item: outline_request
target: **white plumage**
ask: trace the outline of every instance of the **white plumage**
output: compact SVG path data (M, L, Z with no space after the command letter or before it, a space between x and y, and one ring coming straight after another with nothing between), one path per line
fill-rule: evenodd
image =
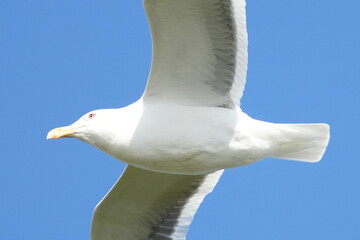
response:
M178 104L206 106L227 106L232 108L238 106L245 85L247 65L247 39L245 5L245 0L228 0L224 1L214 0L197 0L169 1L147 0L144 3L151 29L153 42L153 58L151 71L145 93L143 97L146 102L170 102Z
M272 157L309 162L319 161L323 155L329 140L329 126L325 124L274 124L253 119L241 111L239 102L245 85L247 64L247 36L244 0L145 0L144 2L150 24L153 42L153 59L151 71L146 89L141 99L126 108L98 110L90 112L68 127L57 128L49 132L48 138L75 137L92 145L120 160L129 164L120 179L95 209L92 225L91 240L168 239L185 239L188 228L197 209L206 195L211 192L221 176L223 169L237 167L252 163L267 157Z
M193 216L204 198L215 186L223 171L219 171L211 174L198 176L188 175L175 175L143 170L132 166L127 166L126 170L113 188L95 209L91 232L92 239L110 240L117 239L185 239L188 227L192 221Z

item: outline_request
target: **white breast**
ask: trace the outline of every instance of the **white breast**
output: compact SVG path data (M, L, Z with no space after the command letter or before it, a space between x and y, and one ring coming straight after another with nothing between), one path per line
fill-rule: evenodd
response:
M205 173L229 167L241 166L257 160L262 156L254 156L247 152L254 149L249 145L256 141L248 138L252 137L253 132L249 128L255 121L240 111L223 108L181 106L177 105L151 104L140 105L132 106L126 111L122 109L121 121L134 121L131 128L118 129L115 133L117 141L112 141L113 147L103 150L116 158L129 164L150 170L183 174L194 174ZM137 108L141 107L141 115ZM126 126L124 123L117 126Z

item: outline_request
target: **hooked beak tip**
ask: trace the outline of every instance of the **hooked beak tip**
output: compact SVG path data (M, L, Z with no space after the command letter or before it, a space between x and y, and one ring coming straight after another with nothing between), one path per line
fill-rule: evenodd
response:
M65 137L69 137L74 134L74 128L69 126L65 127L56 128L50 131L47 135L47 140L52 139L56 139Z

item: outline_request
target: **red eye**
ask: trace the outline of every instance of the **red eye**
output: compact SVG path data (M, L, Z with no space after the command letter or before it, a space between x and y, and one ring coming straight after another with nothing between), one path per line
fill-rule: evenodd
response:
M96 115L95 113L90 113L88 116L89 119L93 119Z

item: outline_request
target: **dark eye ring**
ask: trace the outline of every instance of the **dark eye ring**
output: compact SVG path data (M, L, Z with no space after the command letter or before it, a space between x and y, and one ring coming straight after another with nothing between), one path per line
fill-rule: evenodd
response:
M95 113L90 113L88 116L89 119L93 119L96 115Z

